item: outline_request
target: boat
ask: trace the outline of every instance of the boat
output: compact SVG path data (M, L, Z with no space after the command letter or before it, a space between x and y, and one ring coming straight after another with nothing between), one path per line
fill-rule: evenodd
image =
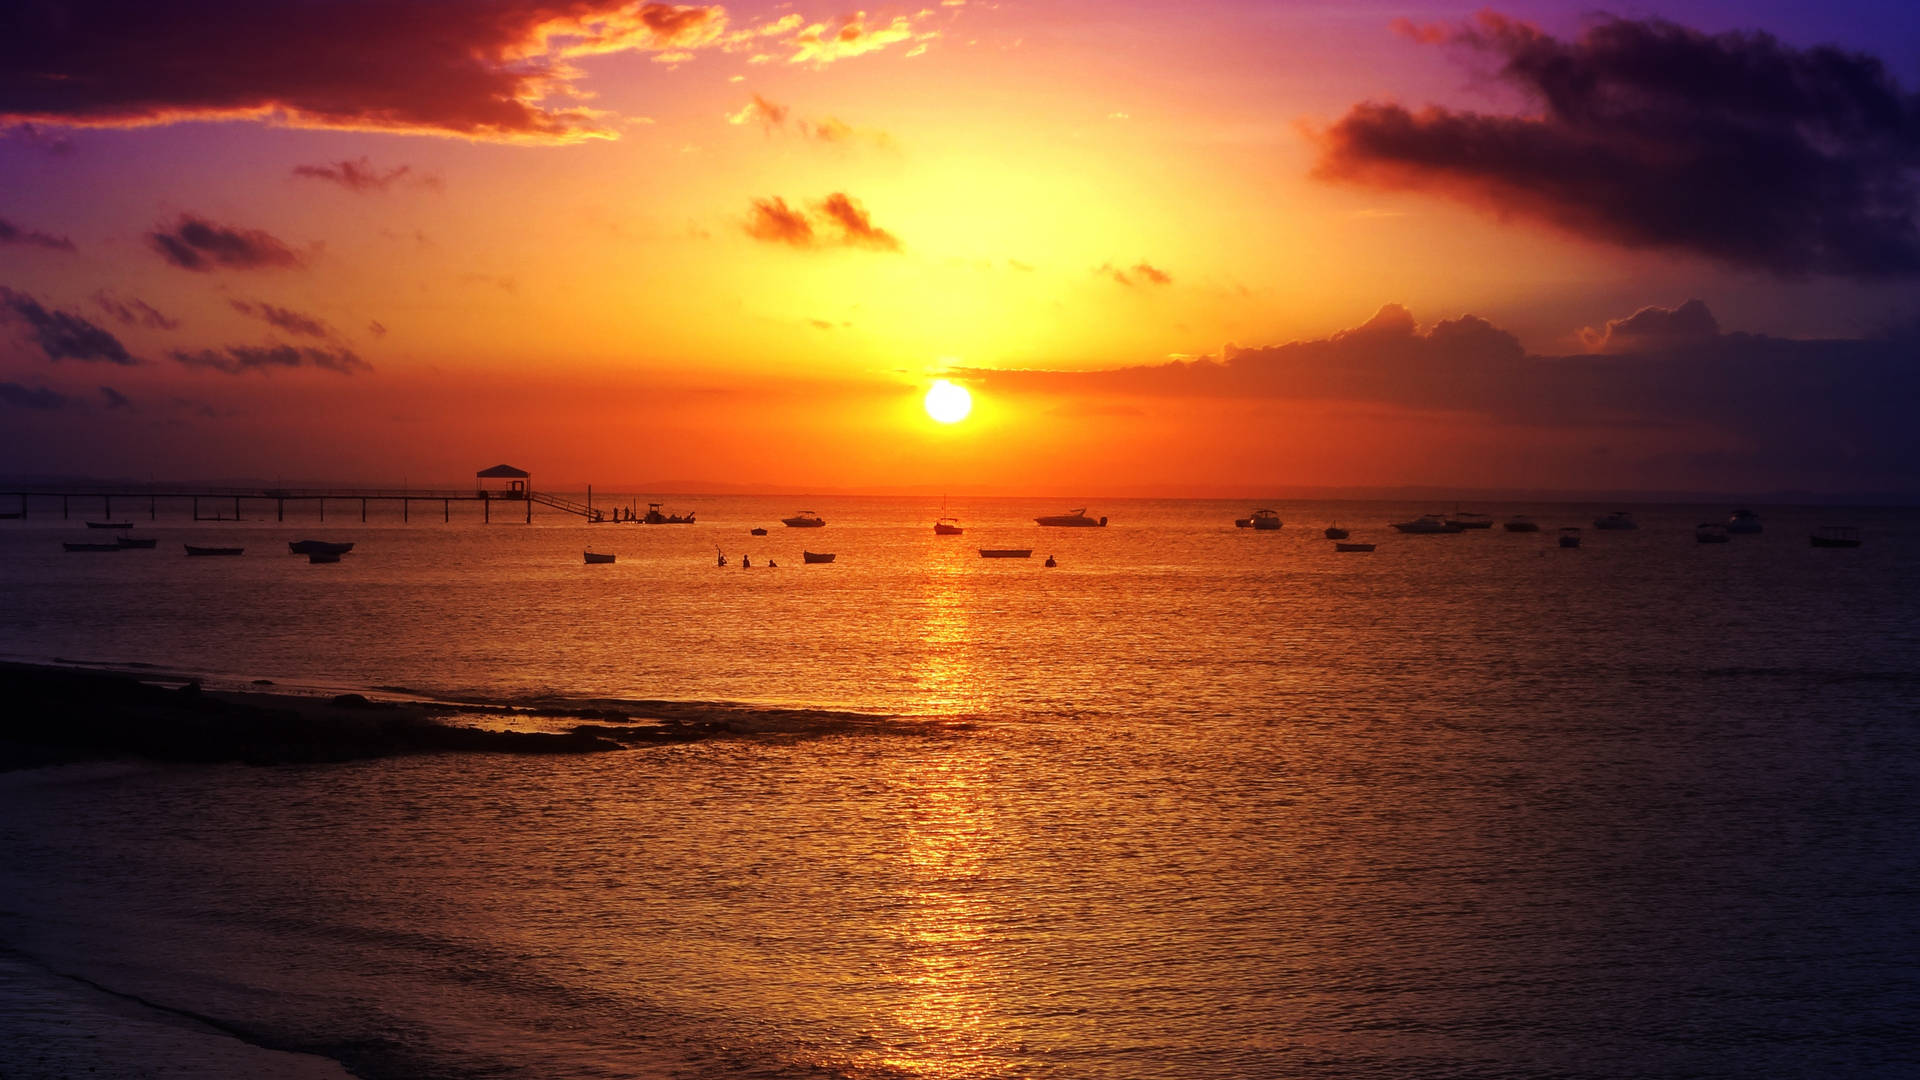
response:
M1084 507L1065 514L1044 516L1034 519L1038 525L1045 527L1105 527L1109 520L1104 516L1097 519L1088 516Z
M1490 529L1493 523L1489 515L1470 512L1457 512L1446 519L1447 524L1457 526L1463 530L1483 530Z
M1564 527L1559 530L1558 545L1562 548L1578 548L1581 544L1581 530L1577 527Z
M816 513L809 510L801 510L793 516L782 519L782 523L787 527L810 528L822 527L827 523Z
M1595 520L1593 524L1596 529L1617 531L1638 529L1637 523L1633 518L1631 514L1625 511L1614 511L1601 518Z
M1333 524L1323 530L1323 535L1330 540L1344 540L1349 537L1350 531L1335 524Z
M309 539L289 543L290 552L294 554L325 554L342 555L352 551L354 542L333 542Z
M648 509L641 521L645 524L695 524L695 515L691 512L683 517L679 515L667 515L662 513L661 509L662 503L648 503Z
M826 564L834 562L836 553L817 553L803 550L803 561L807 564Z
M613 564L616 560L616 555L610 554L594 553L590 551L583 551L584 564Z
M1504 530L1511 533L1531 533L1540 531L1540 526L1529 517L1522 515L1516 515L1503 523Z
M1373 552L1377 546L1373 543L1365 542L1336 542L1335 547L1336 552Z
M86 521L86 527L90 529L129 529L133 527L131 521Z
M767 529L760 527L756 527L750 530L750 535L757 536L765 536L769 533Z
M1426 514L1416 519L1404 522L1390 523L1393 528L1403 533L1420 534L1450 534L1463 532L1463 528L1444 520L1440 515Z
M1697 542L1704 544L1722 544L1730 542L1731 538L1728 527L1719 523L1704 523L1697 526L1695 536Z
M123 549L154 549L157 545L157 540L152 538L140 538L122 537L117 540L117 546Z
M310 564L329 564L338 563L341 558L341 553L316 551L308 554Z
M1049 555L1044 562L1044 566L1048 568L1054 568L1058 566L1056 559L1051 555Z
M1258 531L1274 531L1282 528L1283 522L1275 511L1268 509L1261 509L1253 512L1251 519L1253 528Z
M1763 533L1763 525L1758 514L1747 508L1738 508L1730 514L1725 527L1728 534L1747 535Z
M1250 528L1253 520L1249 517L1245 518L1234 519L1234 524L1236 528Z
M100 552L125 550L119 545L114 543L79 543L62 541L65 552Z
M964 531L956 518L944 517L937 520L933 528L935 535L961 535Z
M1815 529L1810 536L1811 546L1818 548L1859 548L1862 542L1859 529L1848 526L1826 526Z
M238 556L242 554L244 549L239 547L213 547L189 545L184 545L187 556Z
M1025 559L1031 557L1032 549L984 549L978 549L980 557L990 559Z

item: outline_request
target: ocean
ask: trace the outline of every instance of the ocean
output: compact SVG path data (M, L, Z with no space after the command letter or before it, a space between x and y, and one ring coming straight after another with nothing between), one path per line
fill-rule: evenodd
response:
M1469 510L1532 514L1544 532L1403 536L1384 524L1443 506L1279 502L1280 532L1234 529L1247 504L1120 499L1090 508L1107 529L1037 529L1054 502L821 497L681 499L696 526L591 525L539 510L532 525L330 507L328 518L194 524L176 507L133 519L156 550L67 555L84 515L0 523L0 654L13 659L149 665L223 686L397 693L492 702L700 701L822 710L819 728L575 757L437 755L315 766L96 764L0 773L0 946L43 967L209 1021L249 1042L330 1057L360 1077L986 1078L1920 1076L1920 510L1760 507L1766 533L1703 546L1692 531L1731 506L1641 506L1631 533L1590 527L1612 505L1480 505ZM284 546L308 535L357 543L339 565L311 565ZM1860 526L1862 548L1813 550L1806 536L1825 523ZM1336 520L1377 551L1337 555L1319 531ZM823 710L883 713L897 722L849 731ZM181 543L245 545L243 558L184 558ZM817 531L778 524L804 505L828 519ZM981 560L979 547L1032 547L1032 560ZM1556 546L1559 525L1586 525L1581 549ZM942 513L963 519L964 537L934 537ZM832 565L802 565L802 549L836 553Z

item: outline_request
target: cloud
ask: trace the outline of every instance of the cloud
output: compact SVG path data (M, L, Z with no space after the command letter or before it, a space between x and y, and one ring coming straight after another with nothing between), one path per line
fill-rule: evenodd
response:
M99 390L109 410L125 408L132 408L131 400L111 386L101 385Z
M30 296L0 286L0 322L22 322L27 326L29 339L40 348L47 359L56 362L65 359L105 362L125 366L130 366L140 363L113 334L84 318L64 311L47 309Z
M901 246L897 237L883 229L873 226L869 215L859 204L844 193L832 193L818 207L819 212L838 225L843 233L843 242L852 245L897 252Z
M410 165L402 165L384 170L375 169L368 158L364 157L325 164L304 164L295 166L291 171L292 176L320 180L336 184L355 193L384 192L397 183L411 178L411 182L421 187L438 190L443 186L438 176L414 174Z
M837 26L820 23L809 25L784 43L794 50L786 59L793 64L810 63L818 67L838 60L864 55L916 37L908 16L898 15L884 25L869 27L865 11L841 18Z
M787 244L798 247L810 247L814 241L814 232L805 214L790 207L779 196L768 199L757 199L752 201L752 215L745 227L748 235L763 242Z
M1124 286L1149 285L1161 286L1170 285L1173 279L1167 272L1143 261L1130 268L1124 269L1118 268L1109 263L1097 268L1095 272L1109 276L1117 283Z
M1579 336L1591 351L1605 353L1639 352L1698 344L1716 339L1720 332L1718 322L1702 301L1693 298L1677 308L1644 307L1629 317L1607 321L1602 329L1584 328Z
M228 303L235 310L243 314L260 319L275 327L292 334L322 338L328 337L331 332L329 327L316 317L262 302L256 303L231 298Z
M1564 42L1523 22L1485 11L1473 23L1457 27L1401 27L1418 42L1448 44L1492 65L1492 77L1522 92L1534 106L1527 114L1506 115L1366 101L1319 134L1317 177L1379 188L1429 191L1501 215L1534 219L1587 239L1629 248L1687 252L1784 276L1820 273L1882 279L1920 274L1920 96L1903 89L1878 58L1829 46L1799 49L1758 31L1707 34L1660 19L1597 17L1579 37Z
M66 236L57 236L34 230L23 230L5 219L0 219L0 246L17 245L39 247L59 251L72 252L76 250L72 241Z
M199 272L209 272L217 268L240 269L284 268L302 265L300 257L282 242L265 231L221 226L184 213L171 228L158 228L148 234L148 242L166 261L179 268Z
M790 111L789 107L772 102L755 93L751 96L751 100L737 112L727 116L728 124L741 125L756 123L769 132L784 125Z
M833 244L895 252L901 251L901 243L895 235L873 225L870 216L858 202L844 193L837 192L814 204L812 215L789 206L781 197L753 200L751 216L744 226L748 235L763 242L781 243L800 248L812 248Z
M72 155L77 148L67 135L49 131L31 123L19 123L0 131L0 136L18 139L28 145L54 156L63 157Z
M288 126L381 131L548 143L618 137L605 112L582 105L590 95L575 85L586 75L574 58L625 52L682 52L716 45L726 33L724 8L615 0L493 0L479 9L464 0L350 0L321 4L282 0L227 4L216 0L94 0L82 15L60 4L13 4L0 9L0 120L75 126L134 127L194 120L250 119Z
M370 320L367 327L368 331L376 337L384 337L388 332L388 328L377 320Z
M222 349L204 349L196 351L174 350L168 354L184 367L236 374L311 367L342 374L372 371L372 366L347 349L280 345L265 346L229 346Z
M0 382L0 405L38 411L50 411L66 408L71 400L64 395L44 387L30 388L14 382Z
M125 326L162 330L175 330L180 325L177 320L170 318L138 298L117 299L104 289L94 293L93 300L97 306Z

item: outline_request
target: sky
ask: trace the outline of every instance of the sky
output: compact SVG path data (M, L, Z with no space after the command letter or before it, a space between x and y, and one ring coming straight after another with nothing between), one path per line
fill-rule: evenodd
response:
M0 11L0 475L448 485L501 460L532 470L537 486L672 484L775 489L1185 495L1387 488L1920 494L1920 439L1909 419L1920 383L1920 14L1902 3L1678 2L1656 5L945 0L861 9L807 3L684 5L577 0L25 3ZM921 398L940 377L968 388L975 407L962 423L935 423Z

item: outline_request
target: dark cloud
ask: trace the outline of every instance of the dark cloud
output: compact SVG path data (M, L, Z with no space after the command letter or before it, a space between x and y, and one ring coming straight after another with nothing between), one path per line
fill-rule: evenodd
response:
M324 338L330 335L330 328L316 317L262 302L257 303L231 298L228 303L235 310L243 314L260 319L277 328L296 335Z
M66 408L71 400L64 395L47 388L30 388L14 382L0 382L0 405L38 411L50 411Z
M73 253L76 249L70 238L63 236L56 236L36 230L24 230L4 219L0 219L0 246L11 245L31 246Z
M752 201L752 214L745 227L748 235L763 242L783 243L798 247L808 247L814 243L814 232L804 213L788 206L781 197L758 199Z
M402 165L383 170L375 168L366 157L356 159L324 164L304 164L295 166L292 170L293 177L320 180L336 184L354 193L383 192L402 181L438 191L443 184L437 176L414 173L410 165Z
M342 374L351 374L373 370L370 365L348 349L277 345L265 346L230 346L220 349L204 349L196 351L174 350L168 355L185 367L234 374L310 367Z
M102 385L98 388L109 409L131 408L132 404L131 400L111 386Z
M897 237L885 230L873 226L869 215L859 204L844 193L835 192L818 205L819 211L842 230L844 242L850 245L868 247L880 250L899 251L901 246Z
M384 337L388 332L388 328L377 320L371 320L368 324L368 331L376 337Z
M0 5L0 120L87 126L141 126L185 120L256 119L289 125L549 142L616 135L607 115L582 104L588 95L572 87L584 70L570 58L627 51L685 50L716 44L727 23L724 8L620 0L343 0L320 4L285 0L94 0L79 11L66 4L26 2Z
M180 324L138 298L118 299L103 289L94 294L93 299L98 307L124 325L160 330L176 330Z
M184 213L173 227L154 230L148 234L149 244L167 261L178 268L206 273L217 268L240 269L286 268L301 265L301 258L282 242L265 231L221 226Z
M1877 58L1826 46L1799 50L1761 32L1702 33L1664 20L1599 17L1578 38L1564 42L1516 20L1486 11L1467 27L1403 28L1418 41L1450 44L1492 64L1492 76L1527 95L1536 111L1507 116L1372 102L1357 105L1322 134L1317 176L1371 186L1432 191L1497 213L1533 218L1587 238L1632 248L1684 251L1782 275L1829 273L1869 278L1920 274L1920 96L1905 91Z
M1600 329L1586 328L1581 331L1581 339L1592 351L1612 353L1645 351L1697 344L1714 340L1721 333L1718 322L1702 301L1693 298L1674 310L1652 306L1643 308L1627 318L1610 320Z
M125 366L140 363L113 334L84 318L65 311L47 309L30 296L0 286L0 322L17 322L26 324L29 337L50 361L68 359L105 362Z
M1173 279L1167 272L1143 261L1130 268L1118 268L1110 264L1104 264L1094 272L1109 276L1118 284L1129 287L1142 284L1163 286L1171 284Z

